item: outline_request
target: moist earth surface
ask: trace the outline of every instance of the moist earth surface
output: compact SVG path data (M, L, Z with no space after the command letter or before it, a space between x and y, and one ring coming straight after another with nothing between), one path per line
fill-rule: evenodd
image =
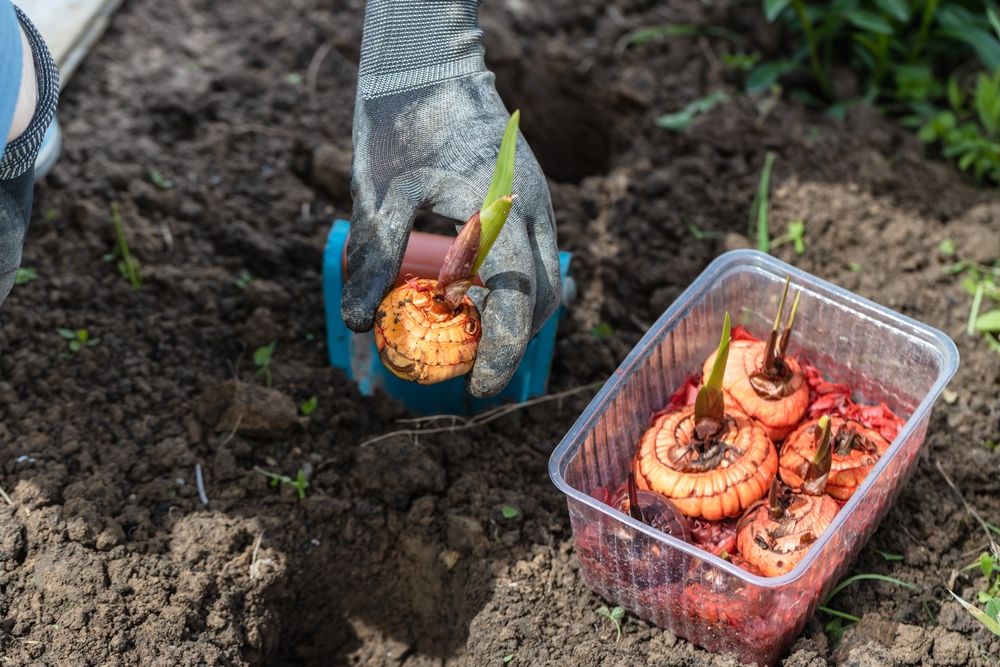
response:
M558 332L549 390L577 392L515 411L476 428L367 442L415 416L382 391L366 397L327 355L321 255L333 220L350 218L351 123L364 9L362 0L128 1L64 89L58 114L66 136L60 161L38 186L22 265L38 277L15 288L0 310L0 484L13 504L0 504L0 665L269 665L737 665L639 619L625 616L621 639L599 608L609 603L581 585L565 500L546 473L550 453L648 327L720 252L746 246L748 215L767 152L775 153L771 198L772 236L803 220L805 252L784 243L773 252L786 262L945 332L958 344L963 364L933 413L916 472L849 572L889 575L920 587L923 596L885 581L857 581L829 605L860 620L839 637L825 630L834 617L818 612L782 659L784 666L993 664L1000 642L951 599L948 588L973 601L986 582L974 563L988 542L958 493L987 521L1000 525L1000 455L985 445L1000 440L997 407L1000 357L983 338L965 335L971 298L938 250L941 239L952 238L959 256L986 262L1000 257L1000 195L928 154L913 134L866 105L852 106L841 121L772 95L740 96L741 72L722 64L734 42L716 37L676 36L616 49L619 38L638 27L671 23L723 26L744 37L739 47L774 58L787 37L762 19L758 1L487 0L480 11L488 62L508 109L522 109L522 129L549 179L561 250L571 251L578 294ZM654 120L720 88L730 96L677 134L655 126ZM118 269L113 205L143 275L138 292ZM416 228L454 235L453 221L421 212ZM86 330L88 343L73 351L59 329ZM254 363L254 351L276 341L266 373ZM316 408L306 417L298 407L314 396ZM260 470L289 477L274 484ZM308 488L292 485L301 470Z

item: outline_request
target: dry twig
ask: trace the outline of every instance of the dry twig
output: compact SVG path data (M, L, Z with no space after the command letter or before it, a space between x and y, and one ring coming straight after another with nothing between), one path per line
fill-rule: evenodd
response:
M568 396L602 386L607 380L598 382L557 393L540 397L519 403L499 406L469 419L455 415L440 415L402 420L398 420L399 423L412 423L419 424L444 419L451 419L453 423L449 426L424 429L407 429L390 432L362 442L360 446L364 447L382 440L401 435L423 435L464 430L483 425L522 408L554 400L560 400Z

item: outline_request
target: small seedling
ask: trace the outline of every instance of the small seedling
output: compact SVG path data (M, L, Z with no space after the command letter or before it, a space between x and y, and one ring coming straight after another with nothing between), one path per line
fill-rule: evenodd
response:
M1000 259L990 264L983 264L970 260L959 260L944 268L943 272L948 275L968 274L962 280L963 286L973 297L967 323L967 335L974 336L978 332L985 338L990 349L1000 353L1000 342L997 337L1000 332L1000 307L983 313L983 299L987 298L996 303L1000 303Z
M591 330L591 334L594 339L599 341L610 335L614 331L610 324L602 322L593 327Z
M694 223L687 220L682 220L683 223L696 239L700 241L704 240L722 238L724 234L713 231L701 231Z
M862 267L858 264L854 262L849 262L846 266L851 271L859 274L863 272Z
M805 229L803 220L799 219L794 221L789 224L787 233L775 239L771 243L771 249L788 242L793 242L796 254L801 255L805 252L805 248L804 233Z
M819 609L835 618L826 627L827 633L835 643L833 648L837 648L843 633L847 628L843 626L843 621L857 623L862 620L855 616L833 609L828 606L835 595L854 582L862 580L878 580L896 584L902 587L916 591L932 623L936 625L936 620L922 594L922 589L915 585L888 576L876 574L859 574L846 579L836 586L828 595Z
M266 379L266 386L270 389L272 381L271 371L269 367L277 341L273 341L268 345L257 349L254 353L253 360L258 369L254 375L255 379L259 374L264 374Z
M156 168L149 170L150 177L153 183L158 187L162 189L168 189L172 187L173 183L171 180L165 179L161 173Z
M22 285L34 280L37 279L38 275L36 270L32 268L17 268L15 276L15 285Z
M286 475L281 475L267 471L255 466L254 470L269 478L271 486L276 486L280 483L285 483L291 485L297 490L300 500L305 498L305 491L310 485L306 478L304 470L299 469L297 476L294 480Z
M59 335L68 341L68 346L71 352L75 354L85 347L91 347L96 345L100 342L98 338L90 338L86 329L70 330L72 329L60 328Z
M46 211L43 219L45 223L51 223L54 219L56 215L56 209L50 209Z
M505 504L501 510L503 517L507 519L511 519L517 516L519 512L516 508Z
M300 406L300 410L303 415L308 416L312 414L316 409L318 404L318 400L317 396L313 396L305 402Z
M242 290L247 290L252 282L253 282L253 278L249 272L245 269L240 271L238 279L235 281L235 285Z
M939 250L941 254L947 257L953 257L955 254L955 245L953 239L947 238L940 242L939 246Z
M715 107L718 103L728 101L729 97L723 90L717 90L703 98L693 101L680 111L658 117L654 122L660 127L675 132L680 132L688 127L696 115L706 113Z
M904 559L903 555L884 552L875 548L874 552L887 561L891 562L894 561L903 561Z
M285 80L288 84L297 85L301 83L302 79L301 75L295 73L291 73L285 76Z
M616 643L620 641L622 635L621 620L624 616L625 612L623 608L617 606L610 610L607 606L602 606L597 611L598 615L605 616L611 620L617 632Z
M113 224L117 235L118 243L110 254L103 257L107 262L117 259L117 267L120 273L127 278L136 292L140 291L142 286L142 276L140 263L131 255L125 235L121 219L116 205L112 202L111 207Z
M514 657L514 653L504 656L503 660L504 664L506 664L512 661Z
M775 154L770 151L766 153L765 162L758 188L752 203L748 229L748 238L756 243L757 249L765 253L769 253L772 246L770 239L768 217L770 180ZM756 225L756 235L753 233Z

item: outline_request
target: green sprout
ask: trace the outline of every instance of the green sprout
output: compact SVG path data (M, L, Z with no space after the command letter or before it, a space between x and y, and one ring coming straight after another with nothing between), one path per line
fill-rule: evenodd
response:
M622 634L621 621L625 614L625 610L621 607L617 606L610 610L607 606L602 606L597 610L597 614L606 617L611 620L617 632L616 643L620 641Z
M903 555L884 552L875 548L875 553L880 556L885 560L890 562L895 561L903 561L904 557Z
M242 290L247 290L253 281L253 276L245 269L240 271L238 279L235 281L235 285Z
M149 172L152 182L158 187L162 189L168 189L174 186L172 180L165 179L161 173L157 169L153 168Z
M591 328L591 334L594 339L599 341L609 336L614 331L610 324L602 322Z
M841 636L847 628L843 626L843 621L857 623L862 620L855 616L830 608L828 603L841 591L854 582L864 580L876 580L889 582L917 592L920 599L933 624L937 623L935 618L922 594L922 589L915 585L888 576L877 574L859 574L846 579L836 586L826 597L819 609L835 618L825 628L835 641L834 649L839 646Z
M769 233L768 211L769 205L768 200L769 194L771 173L775 155L772 151L768 151L765 158L765 164L761 176L758 189L752 202L748 230L748 238L754 242L754 228L756 224L756 241L757 249L765 253L769 253L772 246Z
M120 273L127 278L136 292L140 291L142 286L142 276L140 262L131 256L121 220L116 204L112 203L111 208L113 223L117 236L118 242L112 252L102 257L107 261L118 259L117 266Z
M978 602L985 605L985 611L966 601L949 589L949 593L971 614L993 633L1000 636L1000 581L1000 569L997 564L1000 559L1000 549L995 542L991 541L990 545L993 555L983 552L977 561L964 568L964 570L979 568L986 581L986 588L978 592Z
M796 254L801 255L805 252L805 246L804 235L805 229L803 220L799 219L789 223L788 229L787 233L773 240L770 245L772 249L785 243L793 242Z
M983 264L970 260L961 260L943 268L943 272L948 275L966 274L962 281L963 286L973 297L972 303L967 321L967 335L974 336L978 332L985 338L990 349L1000 353L1000 341L997 337L1000 332L1000 260L996 260L990 264ZM989 299L989 302L995 303L999 306L984 312L984 299Z
M21 285L26 284L31 281L37 279L38 275L36 270L32 268L17 268L15 276L15 285Z
M300 500L305 498L305 491L310 485L306 478L304 470L299 469L297 476L294 480L286 475L281 475L267 471L255 466L254 470L269 478L271 486L276 486L280 483L285 483L290 485L296 489Z
M724 234L713 231L703 231L692 222L682 218L683 223L692 234L697 241L712 239L722 238Z
M266 379L266 386L270 389L272 382L272 377L269 365L277 342L273 341L268 345L257 349L254 353L253 360L258 369L254 374L254 378L263 373Z
M64 328L60 328L58 332L61 337L67 340L70 351L74 354L78 352L85 347L91 347L97 345L101 340L97 338L90 338L86 329L73 330ZM68 356L72 357L72 354Z
M519 512L516 508L509 505L505 505L501 510L503 517L507 519L511 519L517 516Z
M318 400L317 396L313 396L302 404L300 406L300 410L303 415L308 416L312 414L316 409L318 404Z

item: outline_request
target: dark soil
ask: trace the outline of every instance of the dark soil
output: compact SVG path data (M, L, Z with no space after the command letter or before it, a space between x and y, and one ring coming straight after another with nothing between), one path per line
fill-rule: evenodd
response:
M580 584L565 501L547 477L548 456L593 396L591 391L525 410L473 430L360 445L410 415L385 394L365 398L327 356L320 268L325 237L335 217L348 218L351 123L363 13L363 0L129 1L64 91L58 112L66 137L61 161L39 187L23 265L37 269L38 279L16 288L0 310L0 484L14 504L0 507L0 665L504 665L577 665L734 665L633 617L625 620L621 642L597 609L606 602ZM962 570L984 550L987 539L938 470L943 469L986 520L1000 525L1000 455L983 445L1000 437L997 413L1000 356L964 330L971 299L957 278L943 275L938 241L951 236L963 254L985 260L1000 257L1000 195L975 188L950 164L926 161L921 143L870 107L854 107L842 123L784 100L737 98L738 73L719 64L726 40L674 37L615 54L615 41L632 27L669 22L726 25L768 55L783 43L753 1L491 0L480 8L488 58L508 107L523 109L523 130L550 178L562 249L571 250L579 295L559 333L551 383L566 390L610 375L649 325L719 252L745 244L747 215L767 151L776 152L772 217L776 235L800 217L808 230L804 256L783 245L775 254L823 278L947 332L959 346L963 361L948 398L935 408L918 471L852 570L893 576L921 586L935 623L912 592L884 582L858 582L834 598L833 608L863 618L834 649L820 612L784 660L784 666L993 664L1000 642L953 602L946 588L972 600L984 582L978 570ZM678 135L656 128L653 119L723 86L734 96ZM115 247L110 204L116 203L145 276L138 293L104 256ZM255 349L277 339L269 392L250 359ZM302 501L289 483L272 486L254 467L291 476L303 469L311 483ZM100 342L71 356L59 328L85 329ZM310 88L309 66L324 43L331 46ZM295 408L313 395L319 407L306 419ZM196 466L203 472L208 506L196 491ZM154 167L173 183L164 190L151 182ZM245 291L234 283L244 269L255 278ZM687 225L724 236L699 241ZM417 223L427 229L449 226L427 215ZM503 518L503 505L519 508L515 519ZM887 562L874 549L904 556ZM591 333L603 321L611 334Z

